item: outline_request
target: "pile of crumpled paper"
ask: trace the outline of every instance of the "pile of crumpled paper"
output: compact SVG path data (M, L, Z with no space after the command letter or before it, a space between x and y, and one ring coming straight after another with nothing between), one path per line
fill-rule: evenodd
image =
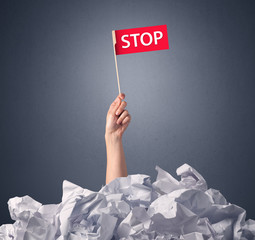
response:
M158 240L183 239L187 240L204 239L255 239L255 220L245 221L246 212L241 207L228 203L224 197L217 189L207 189L206 181L197 171L185 163L177 169L177 175L181 176L180 182L174 178L167 172L156 166L158 174L155 182L151 183L150 176L141 174L131 175L116 179L101 188L99 192L90 191L67 181L63 181L63 195L61 204L43 205L28 196L11 198L8 202L10 214L15 223L0 226L0 240L14 240L81 240L86 239L93 240L98 239L103 240L120 239L137 240L154 239Z

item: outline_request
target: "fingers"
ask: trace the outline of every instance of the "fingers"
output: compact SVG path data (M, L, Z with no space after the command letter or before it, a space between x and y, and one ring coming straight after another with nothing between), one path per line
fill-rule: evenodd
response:
M123 125L129 124L131 120L131 115L128 115L127 118L126 116L122 122Z
M125 94L124 93L120 93L113 102L110 106L109 111L111 114L115 114L117 110L121 103L121 99L122 101L125 97Z
M126 101L122 101L115 114L118 115L120 115L124 110L127 105L127 102Z
M129 116L129 112L126 110L124 110L117 120L117 124L120 124L124 122L124 124L127 120L126 120ZM125 122L124 121L125 119Z
M131 116L129 115L123 120L122 125L123 130L122 128L123 132L127 129L127 126L128 128L130 121L131 123Z

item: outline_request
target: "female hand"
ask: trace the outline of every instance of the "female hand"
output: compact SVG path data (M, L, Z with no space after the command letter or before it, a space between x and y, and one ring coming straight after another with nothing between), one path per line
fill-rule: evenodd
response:
M108 137L112 137L121 138L124 132L128 126L131 120L131 117L129 113L125 108L127 105L126 101L120 101L125 99L125 93L120 93L110 106L108 112L107 111L106 122L105 135Z

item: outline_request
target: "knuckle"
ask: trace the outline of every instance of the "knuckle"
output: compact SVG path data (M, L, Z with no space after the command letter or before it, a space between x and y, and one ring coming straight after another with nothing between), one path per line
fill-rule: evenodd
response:
M113 101L111 105L114 106L118 103L115 101L114 102Z

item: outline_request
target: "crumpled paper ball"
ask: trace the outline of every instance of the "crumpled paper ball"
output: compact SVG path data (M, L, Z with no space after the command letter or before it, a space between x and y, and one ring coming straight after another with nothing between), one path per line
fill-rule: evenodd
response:
M61 203L44 205L27 196L11 198L8 202L10 214L15 223L2 225L0 229L0 240L99 240L150 240L154 239L159 240L181 239L188 240L202 239L212 240L255 239L255 220L245 220L246 211L242 208L228 202L218 190L207 188L206 180L195 170L186 163L177 169L177 175L181 177L180 182L158 166L155 167L158 173L156 181L152 184L149 175L137 174L117 178L96 192L85 189L66 180L63 183L63 194Z

